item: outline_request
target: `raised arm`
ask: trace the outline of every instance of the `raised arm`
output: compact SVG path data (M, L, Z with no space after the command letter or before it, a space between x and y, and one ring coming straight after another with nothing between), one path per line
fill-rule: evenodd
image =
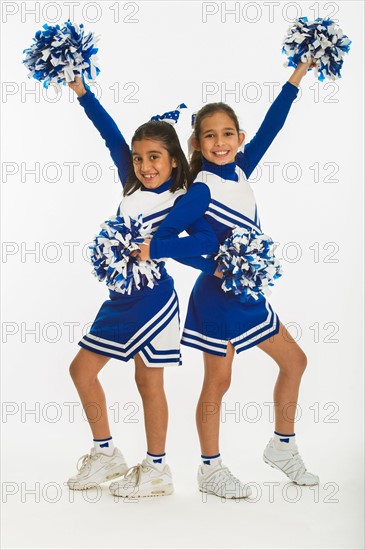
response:
M88 87L84 83L80 77L76 77L75 82L69 83L70 88L74 90L78 97L78 101L84 109L86 114L98 131L105 142L114 163L117 168L119 177L124 186L131 166L131 154L130 149L118 127L112 118L102 106L98 100Z
M298 93L299 83L308 70L312 65L311 61L307 63L300 63L293 73L289 80L282 86L282 90L269 109L259 129L253 138L245 147L244 151L237 154L236 159L237 164L244 172L247 178L249 177L265 153L284 124L292 104Z

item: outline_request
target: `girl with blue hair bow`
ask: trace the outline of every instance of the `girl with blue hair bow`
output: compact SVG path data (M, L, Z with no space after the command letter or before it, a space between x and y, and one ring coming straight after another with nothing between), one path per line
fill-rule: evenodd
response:
M168 415L168 409L163 380L164 367L181 365L179 322L179 304L172 277L167 273L163 261L159 259L157 280L139 290L136 284L128 295L119 291L117 286L109 290L109 299L103 303L88 333L79 342L81 349L71 363L70 372L86 413L90 404L96 405L99 413L96 421L88 417L94 440L94 446L89 453L83 456L76 475L67 480L70 489L82 489L118 477L110 486L111 493L117 497L169 495L173 492L171 471L166 463L165 449ZM209 225L202 217L209 203L209 190L205 184L198 184L201 215L197 217L195 208L192 216L190 205L194 202L195 188L186 193L191 181L188 164L172 123L177 121L180 109L155 117L138 128L133 136L130 149L115 123L80 77L68 85L77 93L80 104L105 141L122 182L124 196L118 208L117 216L124 220L141 216L153 235L162 221L180 199L184 202L184 214L173 224L177 235L185 230L191 235L174 241L154 239L162 258L174 258L184 262L188 256L200 255L214 252L218 245L218 240ZM110 358L125 362L133 358L135 363L135 378L143 403L148 455L141 463L128 469L122 453L114 446L109 427L106 400L98 375ZM143 244L140 250L130 255L143 255ZM100 240L105 241L105 231ZM205 200L201 200L201 194L205 195Z

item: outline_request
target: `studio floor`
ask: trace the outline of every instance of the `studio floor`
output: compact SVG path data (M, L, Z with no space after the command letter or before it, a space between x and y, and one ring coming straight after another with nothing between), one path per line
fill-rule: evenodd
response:
M113 549L323 549L362 549L363 496L361 484L353 473L340 479L334 475L333 465L322 471L320 486L315 488L293 486L280 472L272 469L255 457L244 459L246 469L251 475L245 477L239 460L234 460L234 473L246 482L251 482L253 493L250 500L233 501L205 495L199 492L195 480L197 463L194 458L169 461L174 477L175 492L172 496L138 499L119 499L109 494L108 485L82 492L72 492L65 486L66 476L55 480L55 472L62 472L71 462L65 454L48 450L49 456L42 462L42 473L39 472L39 457L28 458L26 449L17 455L12 465L13 477L3 481L2 548L10 550Z

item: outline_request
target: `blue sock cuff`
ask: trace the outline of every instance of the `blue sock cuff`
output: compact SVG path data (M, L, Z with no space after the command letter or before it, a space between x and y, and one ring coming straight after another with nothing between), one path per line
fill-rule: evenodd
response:
M93 439L94 442L99 442L108 441L112 440L112 436L108 437L110 438L100 439Z
M220 453L216 454L218 455L209 456L201 455L201 458L204 459L214 459L220 457Z
M279 436L286 437L292 437L296 435L295 433L291 434L282 434L275 431L274 430L274 434Z
M151 456L152 457L162 457L166 456L166 453L165 452L160 454L155 454L149 453L147 450L147 455Z
M155 454L149 453L147 450L147 455L151 457L153 457L153 463L158 463L162 464L163 458L164 456L165 458L166 454L165 452L160 454Z

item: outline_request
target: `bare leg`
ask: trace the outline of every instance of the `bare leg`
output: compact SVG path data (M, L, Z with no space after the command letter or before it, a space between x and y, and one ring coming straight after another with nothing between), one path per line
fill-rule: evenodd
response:
M83 348L81 348L73 360L70 366L70 374L78 392L85 412L89 422L94 439L104 439L110 437L110 432L105 395L97 376L100 371L111 358L99 354L91 352Z
M152 454L163 454L165 451L166 438L168 421L168 407L164 389L164 368L147 367L138 353L134 358L135 362L135 378L137 386L143 402L144 416L147 444L147 450Z
M301 378L306 367L307 361L306 355L294 340L282 324L280 324L280 329L278 334L271 338L263 342L257 346L275 360L279 367L279 374L274 389L275 425L275 431L285 434L289 434L294 433L294 422Z
M204 359L205 375L201 394L197 405L196 414L196 421L201 447L201 451L202 455L212 456L219 453L220 406L223 396L229 388L231 380L231 371L234 354L234 348L230 342L228 342L226 358L203 352Z

